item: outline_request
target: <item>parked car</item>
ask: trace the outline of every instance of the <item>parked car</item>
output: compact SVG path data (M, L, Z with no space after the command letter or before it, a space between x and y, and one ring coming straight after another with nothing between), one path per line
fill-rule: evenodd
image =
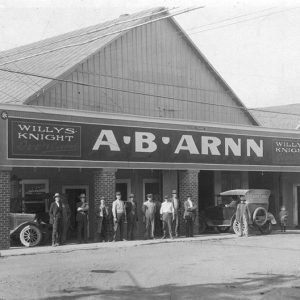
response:
M237 204L239 200L239 196L245 196L246 202L250 211L251 217L248 224L264 234L269 234L272 230L272 225L277 223L274 217L268 210L269 202L270 190L262 189L237 189L235 190L231 190L220 193L221 201L217 206L207 208L200 214L199 221L199 229L200 233L203 233L207 227L212 227L221 232L227 232L232 228L235 234L239 234L239 224L235 217Z
M36 246L40 244L44 238L48 239L49 232L50 228L48 224L40 221L36 216L36 214L24 213L10 213L10 238L19 241L26 247L31 247Z

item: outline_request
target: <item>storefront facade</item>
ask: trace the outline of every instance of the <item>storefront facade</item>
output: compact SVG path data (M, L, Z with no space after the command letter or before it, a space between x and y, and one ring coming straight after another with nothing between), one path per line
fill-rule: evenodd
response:
M177 189L182 205L188 193L192 193L193 197L198 203L199 211L217 203L217 194L224 190L235 188L271 188L270 210L276 215L283 202L292 213L289 225L297 225L299 217L297 201L298 197L297 175L300 168L298 146L298 132L276 131L266 130L259 127L219 125L204 123L183 122L150 118L145 120L139 117L123 117L121 121L116 114L100 114L43 108L24 107L21 111L18 106L1 105L2 118L0 136L2 141L0 162L1 168L1 204L4 209L1 211L3 224L1 242L9 235L8 224L8 214L14 198L23 199L23 203L13 203L19 212L36 208L47 214L52 195L57 191L66 195L72 211L71 226L76 226L75 209L79 194L83 192L87 194L90 205L90 218L89 229L90 239L94 234L94 210L103 195L111 207L116 190L122 191L124 201L132 191L136 196L139 215L138 237L142 238L144 229L142 222L141 207L147 193L152 193L161 199L163 195L170 194L172 189ZM48 199L35 197L42 192L49 195ZM297 202L286 199L292 192ZM181 217L181 233L183 229L183 221Z
M172 18L158 19L167 15L164 9L158 8L122 18L117 20L5 52L0 58L1 70L0 88L6 92L0 95L0 209L0 248L9 248L9 213L11 206L20 211L29 210L41 210L46 217L51 195L58 192L66 195L72 210L71 223L75 227L75 205L81 192L87 193L90 204L89 236L94 237L94 210L103 195L110 206L117 190L121 191L125 201L131 192L136 195L139 214L146 194L150 191L160 199L176 188L182 204L189 192L197 202L200 210L217 202L217 195L223 190L235 188L268 188L272 190L271 211L276 215L281 204L285 203L293 216L289 221L291 225L297 225L299 220L298 201L299 144L297 132L263 129L217 72ZM140 215L138 227L138 238L143 236L144 226ZM36 194L49 195L48 199L38 198ZM183 229L183 220L181 216L181 233ZM12 200L22 198L22 203Z

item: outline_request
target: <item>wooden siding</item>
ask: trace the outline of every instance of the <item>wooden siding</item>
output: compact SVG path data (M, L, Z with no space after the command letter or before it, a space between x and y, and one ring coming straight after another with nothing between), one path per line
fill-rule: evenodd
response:
M68 83L58 83L30 104L104 112L110 112L178 119L252 125L253 121L243 111L215 75L182 35L170 21L162 20L130 31L110 44L100 51L92 56L82 63L70 74L64 79L82 82L101 87L90 87Z

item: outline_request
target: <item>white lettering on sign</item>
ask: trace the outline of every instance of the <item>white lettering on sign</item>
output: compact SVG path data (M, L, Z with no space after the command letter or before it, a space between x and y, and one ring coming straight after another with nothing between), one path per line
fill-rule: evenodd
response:
M251 157L251 150L255 153L257 157L263 157L263 140L261 140L259 141L259 145L252 139L247 139L247 156Z
M189 151L191 155L192 154L199 154L199 152L197 148L192 135L182 135L180 140L178 144L174 153L177 154L181 151L184 150Z
M212 155L217 155L217 156L221 155L219 149L218 151L218 146L222 145L221 144L221 140L219 138L215 137L206 136L202 136L201 139L201 144L202 148L201 152L202 154L207 155L209 154L209 150Z
M17 132L17 138L20 140L26 140L45 141L43 140L49 141L53 141L70 142L74 139L74 135L77 131L75 129L70 127L70 128L54 126L35 125L27 124L18 124L18 127L20 131Z
M224 139L213 136L200 136L197 146L193 135L182 134L180 137L179 141L174 150L174 154L179 154L185 151L193 155L204 155L221 156L220 155L240 157L242 156L242 139L238 138L224 137ZM156 139L156 134L149 132L144 132L136 131L133 138L131 136L127 136L120 137L125 145L129 145L133 139L135 152L140 153L153 153L158 150L158 146L162 147L171 141L171 137L164 136L160 139ZM92 150L97 151L103 146L109 147L111 151L121 151L121 150L116 137L112 130L106 130L102 129L100 133L92 149ZM258 157L263 157L263 139L257 142L253 139L246 139L246 143L245 147L247 156L250 156L254 154Z
M107 146L109 147L111 151L120 151L120 149L114 134L112 130L101 130L101 131L92 149L93 150L99 150L100 146Z
M146 152L150 153L156 151L157 148L157 144L153 141L155 140L155 136L153 133L147 132L135 132L135 151L138 152Z
M241 139L239 138L237 139L237 143L235 142L233 138L225 138L225 155L228 156L229 154L229 149L231 150L234 156L241 156Z

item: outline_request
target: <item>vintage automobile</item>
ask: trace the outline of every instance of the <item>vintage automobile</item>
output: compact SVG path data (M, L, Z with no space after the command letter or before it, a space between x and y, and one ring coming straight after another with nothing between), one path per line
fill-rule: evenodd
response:
M36 214L24 213L10 213L10 236L12 240L20 241L23 245L27 247L31 247L39 245L42 241L44 236L48 235L49 229L49 225L39 221L36 217Z
M220 193L221 203L216 206L207 208L199 215L199 229L200 233L203 233L207 227L213 228L220 232L227 232L232 228L235 234L239 234L239 225L235 217L236 209L238 202L240 196L245 196L246 202L250 211L251 217L249 221L249 225L258 230L264 234L269 234L272 230L272 225L277 223L274 217L268 210L269 202L270 190L262 189L237 189L235 190L231 190Z

